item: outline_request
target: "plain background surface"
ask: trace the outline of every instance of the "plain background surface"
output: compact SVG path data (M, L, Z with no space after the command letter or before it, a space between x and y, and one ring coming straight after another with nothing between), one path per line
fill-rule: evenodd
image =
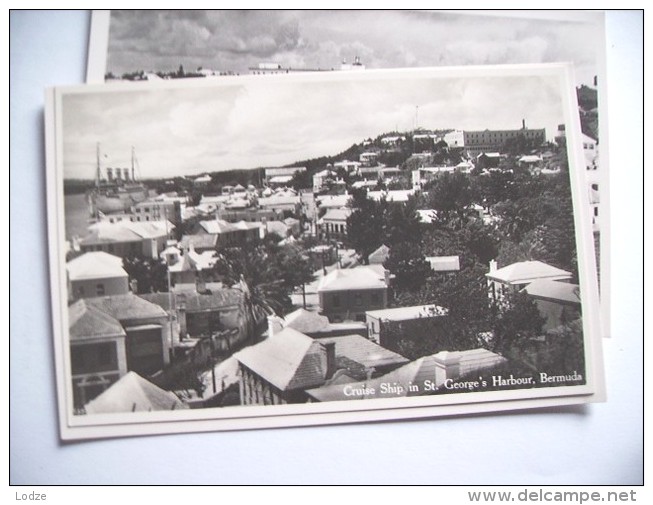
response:
M643 13L611 11L607 13L607 59L610 142L612 247L612 338L604 340L608 402L590 406L416 421L234 432L167 435L61 444L58 439L56 395L50 318L44 169L43 102L45 86L83 83L85 76L90 17L89 11L13 11L10 15L10 435L10 483L32 485L65 484L557 484L641 484L643 480L643 56Z

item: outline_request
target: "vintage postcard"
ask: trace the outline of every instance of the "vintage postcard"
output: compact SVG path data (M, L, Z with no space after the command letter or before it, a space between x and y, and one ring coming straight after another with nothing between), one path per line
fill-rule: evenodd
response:
M186 431L238 429L438 416L602 401L604 396L597 282L581 137L572 67L567 64L293 73L208 79L179 79L55 88L47 92L46 123L48 196L54 335L62 439L72 439Z
M610 318L608 148L605 93L605 41L604 14L599 11L498 11L324 10L272 11L248 10L151 11L113 10L94 11L87 72L87 82L246 75L351 69L369 69L566 62L573 62L586 172L586 190L589 196L587 211L591 217L598 266L602 308L602 335L609 336Z

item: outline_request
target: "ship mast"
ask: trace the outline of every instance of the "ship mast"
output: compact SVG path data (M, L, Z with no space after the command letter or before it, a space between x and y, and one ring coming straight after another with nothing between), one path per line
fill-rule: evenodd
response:
M131 146L131 178L132 182L135 181L135 150L134 146Z
M100 184L101 173L100 162L100 144L101 143L97 142L96 147L96 188L99 188Z

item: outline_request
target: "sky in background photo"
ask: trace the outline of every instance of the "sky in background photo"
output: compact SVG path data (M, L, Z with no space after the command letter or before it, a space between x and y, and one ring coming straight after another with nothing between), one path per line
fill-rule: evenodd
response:
M163 11L129 11L111 10L107 70L117 76L140 70L158 72L176 71L181 64L187 72L200 68L244 74L260 63L271 62L295 69L339 69L344 59L350 64L357 55L368 69L413 67L560 62L569 61L575 63L577 83L591 85L597 72L598 55L603 43L602 24L569 13L566 19L528 19L523 11L520 18L503 11L488 16L475 12L460 13L398 10L364 11L317 10L313 11Z
M437 74L419 71L368 71L315 75L303 78L300 74L212 80L177 80L146 89L139 83L90 88L80 93L64 94L63 100L64 177L93 179L96 169L96 145L101 144L101 160L108 166L130 166L131 146L137 151L140 179L197 175L208 172L285 165L320 156L333 156L366 139L394 131L409 131L415 128L479 130L490 129L520 129L524 120L529 128L546 128L547 140L553 140L558 124L563 122L559 81L555 77L541 75L513 76L487 72L478 77L450 77L444 72Z

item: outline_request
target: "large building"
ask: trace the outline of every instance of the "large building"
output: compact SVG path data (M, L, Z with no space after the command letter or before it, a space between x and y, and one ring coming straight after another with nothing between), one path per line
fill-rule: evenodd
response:
M511 130L494 130L472 131L464 131L463 142L465 149L470 156L477 156L482 153L487 152L502 152L507 141L522 137L526 140L541 144L546 141L546 136L545 129L531 129L527 128L523 120L521 129Z
M144 376L149 376L160 370L169 363L170 343L170 331L167 314L162 308L128 292L128 294L81 299L69 306L69 328L72 377L75 405L79 407L83 405L106 389L129 371L134 371Z

